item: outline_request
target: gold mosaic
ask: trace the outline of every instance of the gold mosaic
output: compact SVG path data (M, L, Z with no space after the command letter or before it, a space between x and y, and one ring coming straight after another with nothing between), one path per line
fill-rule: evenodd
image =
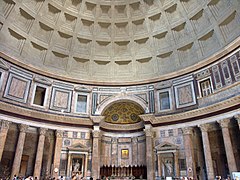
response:
M120 102L112 105L103 113L103 116L105 116L105 121L110 123L121 124L127 124L136 123L142 120L139 118L141 117L137 116L144 113L144 110L140 107L133 103L129 102Z

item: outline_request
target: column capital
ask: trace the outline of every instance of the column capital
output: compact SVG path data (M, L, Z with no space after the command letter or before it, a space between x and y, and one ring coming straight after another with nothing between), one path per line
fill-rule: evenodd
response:
M197 126L201 129L202 132L208 132L210 130L211 126L210 124L201 124Z
M46 128L39 128L39 133L40 135L44 135L45 136L48 129Z
M2 124L1 125L1 129L3 129L8 130L10 125L12 122L5 120L1 120Z
M20 132L21 132L25 133L27 130L29 126L25 124L20 124L19 127Z
M230 119L226 118L226 119L219 120L217 121L221 127L222 128L228 128L229 127Z
M101 137L101 131L99 130L94 130L92 131L93 137L93 138L97 138Z
M240 114L236 114L238 115L234 115L234 117L238 122L239 124L240 122Z
M55 136L58 138L62 138L63 136L63 131L61 130L56 130L55 132Z
M135 144L139 143L138 142L138 138L137 137L133 137L132 139L132 143Z
M118 138L116 137L112 137L112 142L113 144L117 144L118 142Z
M186 127L182 128L182 130L184 135L189 135L187 134L191 135L193 132L193 127Z
M153 137L154 132L153 132L151 128L148 128L144 130L145 132L146 137Z

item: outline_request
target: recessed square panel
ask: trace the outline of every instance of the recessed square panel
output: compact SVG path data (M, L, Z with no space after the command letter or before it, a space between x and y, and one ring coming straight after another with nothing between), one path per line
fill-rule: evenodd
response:
M192 81L190 82L186 82L186 83L175 86L174 85L174 89L176 97L176 104L177 108L181 108L193 105L197 104L196 103L196 101L194 89L193 83Z
M12 100L24 103L28 102L27 101L28 94L30 86L31 80L29 79L27 79L19 75L12 73L10 73L9 76L7 83L7 85L4 93L4 97Z
M70 108L71 106L72 92L71 90L63 89L57 87L53 87L53 90L51 100L50 109L58 111L70 112L71 108Z

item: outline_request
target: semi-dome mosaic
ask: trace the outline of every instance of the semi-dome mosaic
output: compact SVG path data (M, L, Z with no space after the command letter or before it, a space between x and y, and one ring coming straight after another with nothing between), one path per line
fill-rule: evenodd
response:
M0 49L2 53L13 58L12 61L26 67L54 75L87 82L140 82L144 80L149 80L176 74L175 72L184 73L192 70L192 65L197 64L201 66L206 65L208 58L226 47L240 35L239 21L240 5L238 0L113 0L24 0L20 1L14 0L1 0L0 5Z

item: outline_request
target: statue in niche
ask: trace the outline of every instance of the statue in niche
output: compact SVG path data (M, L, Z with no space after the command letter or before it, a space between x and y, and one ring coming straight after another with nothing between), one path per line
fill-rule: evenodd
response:
M76 172L80 171L80 164L78 160L78 158L75 163L73 165L73 171Z
M167 160L165 163L166 171L167 171L167 175L172 176L173 170L173 166L171 162L172 161Z

